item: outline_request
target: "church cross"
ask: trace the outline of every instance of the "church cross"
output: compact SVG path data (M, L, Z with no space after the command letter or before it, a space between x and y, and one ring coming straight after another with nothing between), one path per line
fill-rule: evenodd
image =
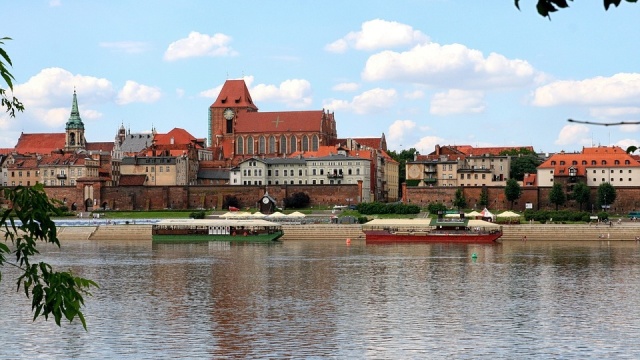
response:
M279 115L274 121L271 122L275 123L275 127L277 128L279 123L284 122L284 121L279 119Z

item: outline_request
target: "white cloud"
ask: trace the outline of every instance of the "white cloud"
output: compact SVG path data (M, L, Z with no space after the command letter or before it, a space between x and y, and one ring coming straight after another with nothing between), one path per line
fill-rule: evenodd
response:
M125 85L120 91L117 96L116 103L122 105L137 102L148 103L152 103L157 101L161 98L162 94L159 88L149 86L140 84L136 82L128 80Z
M409 133L416 128L416 122L409 120L395 120L389 127L389 132L387 138L387 140L391 143L397 144L401 143L404 138L405 134Z
M492 53L485 57L481 51L470 49L461 44L441 45L434 43L429 43L416 46L405 52L384 51L373 55L368 59L362 74L363 79L369 81L391 81L415 83L444 88L482 89L493 88L507 88L527 86L536 82L539 75L527 61L516 59L508 59L501 54Z
M484 94L480 91L468 91L452 89L448 91L435 94L432 98L431 102L430 113L434 115L444 116L449 115L475 113L483 113L487 105L483 102Z
M560 145L575 145L573 144L581 145L590 146L592 142L590 138L590 129L586 125L580 124L569 124L571 125L566 125L561 129L557 139L556 138L555 144Z
M605 106L618 105L640 107L640 73L621 73L608 77L597 77L579 81L567 80L557 81L540 87L535 90L533 98L533 104L537 106L544 107L568 105Z
M343 110L352 112L358 114L369 114L386 110L393 106L396 102L398 97L396 89L388 89L376 88L363 92L362 94L355 96L351 102L344 100L329 99L324 102L323 108L334 111Z
M638 140L632 139L622 139L613 144L613 145L621 147L624 150L631 146L635 146L638 147L640 143ZM639 154L640 150L633 152L633 154Z
M333 89L331 90L345 92L350 92L358 90L360 86L356 83L350 82L346 83L343 83L337 84L331 88Z
M49 2L49 6L52 7L58 7L62 5L61 0L50 0Z
M80 75L74 75L70 72L61 68L45 68L24 83L16 85L14 94L25 105L25 112L20 114L21 123L36 123L49 129L64 124L69 117L72 102L73 90L77 93L80 114L83 119L95 119L103 116L100 112L93 110L90 106L112 101L115 94L111 82L106 79ZM17 129L18 124L10 126Z
M436 145L444 143L445 139L435 136L425 136L420 139L417 143L412 146L414 148L421 154L427 154L433 151Z
M259 84L249 90L254 101L271 101L283 103L290 107L299 108L308 107L312 102L311 91L311 85L308 80L300 79L290 79L282 82L279 86L263 84Z
M142 53L150 49L150 45L144 42L126 41L119 42L102 42L98 45L101 47L114 50L118 52L133 54Z
M218 33L211 36L206 34L202 34L198 32L191 32L187 38L181 39L170 44L164 54L164 59L168 61L173 61L186 58L207 56L211 57L228 56L234 56L238 54L229 45L232 39L229 35Z
M409 91L404 93L403 97L406 99L411 100L416 100L421 99L425 97L425 95L424 91L420 90L416 90L412 91Z
M181 88L177 88L175 91L176 95L176 97L181 98L183 98L185 94L185 90Z
M400 46L408 46L429 41L429 37L408 25L392 21L388 21L380 19L375 19L363 23L361 27L361 31L348 33L345 37L337 40L332 43L325 46L325 51L340 53L344 52L350 47L360 50L368 51L385 48L390 48Z

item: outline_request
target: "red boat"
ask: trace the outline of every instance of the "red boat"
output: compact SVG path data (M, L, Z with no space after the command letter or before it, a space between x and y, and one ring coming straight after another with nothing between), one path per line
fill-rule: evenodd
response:
M502 230L500 226L493 223L480 220L472 220L465 218L439 218L435 219L376 219L363 225L363 230L367 244L383 243L428 243L432 242L453 243L494 243L502 236Z

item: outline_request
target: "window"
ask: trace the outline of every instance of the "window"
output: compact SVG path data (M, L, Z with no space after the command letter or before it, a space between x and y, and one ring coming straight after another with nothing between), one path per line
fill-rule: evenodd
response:
M551 165L554 166L556 165L556 161L551 161Z
M307 136L303 136L302 139L302 151L309 151L309 140Z
M167 173L170 172L170 166L166 166L166 171Z
M275 136L270 136L269 139L269 153L274 154L276 153L276 141Z
M283 176L286 176L284 177L288 176L288 172L285 168L285 170L283 170Z
M297 138L296 136L292 136L290 139L289 153L292 153L297 151Z
M163 172L163 168L161 165L159 168L159 172Z
M324 175L324 169L320 169L320 175Z
M560 165L565 165L565 161L560 161Z
M281 134L279 144L280 149L279 149L281 154L286 154L287 152L287 141L285 136Z
M247 150L246 154L254 154L254 140L252 136L249 136L247 139L247 145L246 143Z
M279 171L277 168L275 171L275 176L279 176Z
M240 136L239 135L236 139L236 153L239 154L243 154L244 152L244 139Z
M258 153L261 154L265 154L266 152L266 141L264 136L260 136L259 139L259 146Z
M312 140L312 151L318 151L319 145L319 139L317 135L313 135Z
M312 169L312 175L314 175L315 177L316 173L316 169L314 169L316 168Z

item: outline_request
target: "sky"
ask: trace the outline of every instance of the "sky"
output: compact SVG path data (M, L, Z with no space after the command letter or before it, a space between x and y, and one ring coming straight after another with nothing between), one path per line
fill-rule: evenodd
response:
M112 0L106 1L32 0L4 5L1 37L12 37L2 46L11 58L15 95L27 108L15 118L0 114L0 147L14 147L21 133L61 133L69 117L74 89L88 142L112 141L121 124L134 133L149 132L153 126L161 134L179 126L198 138L208 138L208 110L226 80L244 78L260 111L328 110L335 113L339 138L385 136L389 150L417 149L422 155L434 151L435 145L508 146L533 146L537 152L580 151L584 146L615 145L626 147L640 144L640 125L598 126L567 122L568 118L597 122L640 121L640 41L637 34L640 5L625 3L605 11L601 0L575 0L570 8L553 14L550 20L537 15L534 0L520 0L520 12L511 1L424 0L311 1L307 0L214 1Z

